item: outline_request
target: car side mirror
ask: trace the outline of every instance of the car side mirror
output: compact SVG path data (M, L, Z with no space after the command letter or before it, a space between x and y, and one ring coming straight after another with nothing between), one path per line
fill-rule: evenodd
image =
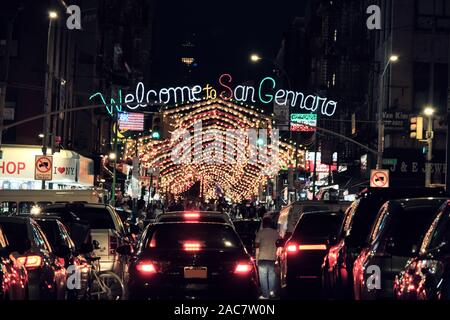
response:
M286 242L286 240L284 239L278 239L276 242L276 247L284 247L284 246Z
M100 244L97 240L93 240L92 243L94 249L96 250L100 249Z
M63 258L68 256L72 253L71 252L70 248L66 245L60 245L55 251L55 255L58 257Z
M129 245L122 245L124 246L119 246L116 250L116 252L120 254L120 255L129 256L132 254L132 247Z

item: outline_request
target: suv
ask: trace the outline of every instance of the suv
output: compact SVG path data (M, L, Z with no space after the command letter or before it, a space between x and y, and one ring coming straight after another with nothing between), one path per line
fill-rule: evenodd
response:
M117 247L123 245L127 237L125 229L121 219L112 206L100 204L84 204L79 203L75 204L57 204L48 206L45 210L46 215L60 216L69 213L73 214L81 220L85 221L89 224L92 240L98 242L98 245L94 252L95 256L100 257L100 265L101 271L113 271L120 275L124 272L124 262L116 252Z
M322 280L324 289L328 296L336 298L344 298L348 299L353 297L353 277L352 272L354 262L360 253L362 247L366 245L371 228L381 207L386 201L391 200L407 198L426 197L446 197L445 189L439 188L368 188L360 193L357 198L346 211L341 229L338 236L329 239L329 247L322 266Z

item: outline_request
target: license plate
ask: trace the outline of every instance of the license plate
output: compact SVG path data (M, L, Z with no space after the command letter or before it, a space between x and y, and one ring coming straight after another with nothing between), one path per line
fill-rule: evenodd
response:
M205 267L185 267L184 270L184 278L189 279L206 279L207 277L207 268Z

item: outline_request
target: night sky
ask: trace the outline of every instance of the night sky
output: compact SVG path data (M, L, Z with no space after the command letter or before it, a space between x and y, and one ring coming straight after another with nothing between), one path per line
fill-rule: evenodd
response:
M269 62L262 62L256 65L249 62L250 53L255 52L274 60L281 45L283 32L287 30L295 17L303 15L303 9L307 0L258 1L254 0L200 1L169 1L157 0L153 46L153 54L152 81L155 86L216 83L219 76L223 73L229 73L234 77L233 82L238 83L252 79L257 80L266 75L270 74L273 68ZM180 60L183 52L181 44L187 40L193 42L196 47L193 55L198 65L189 78L185 77L182 64Z

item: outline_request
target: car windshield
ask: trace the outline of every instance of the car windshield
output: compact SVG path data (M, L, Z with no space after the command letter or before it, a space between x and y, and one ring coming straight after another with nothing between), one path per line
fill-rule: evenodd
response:
M342 216L334 214L323 214L319 213L317 214L306 214L302 215L302 216L297 224L293 234L294 238L323 238L325 239L332 235L336 234L338 232L340 225L342 221Z
M231 226L220 224L183 223L171 223L169 224L159 224L154 226L147 234L146 248L169 249L177 250L182 249L191 244L203 249L234 249L242 246L239 239Z
M110 213L107 208L95 208L91 207L75 208L68 208L63 207L59 208L50 208L48 212L55 213L60 213L68 210L73 212L80 219L88 222L91 229L115 229L115 225Z
M5 222L1 222L0 224L7 239L9 244L14 248L24 248L27 246L26 243L26 239L28 239L26 224L22 223Z

